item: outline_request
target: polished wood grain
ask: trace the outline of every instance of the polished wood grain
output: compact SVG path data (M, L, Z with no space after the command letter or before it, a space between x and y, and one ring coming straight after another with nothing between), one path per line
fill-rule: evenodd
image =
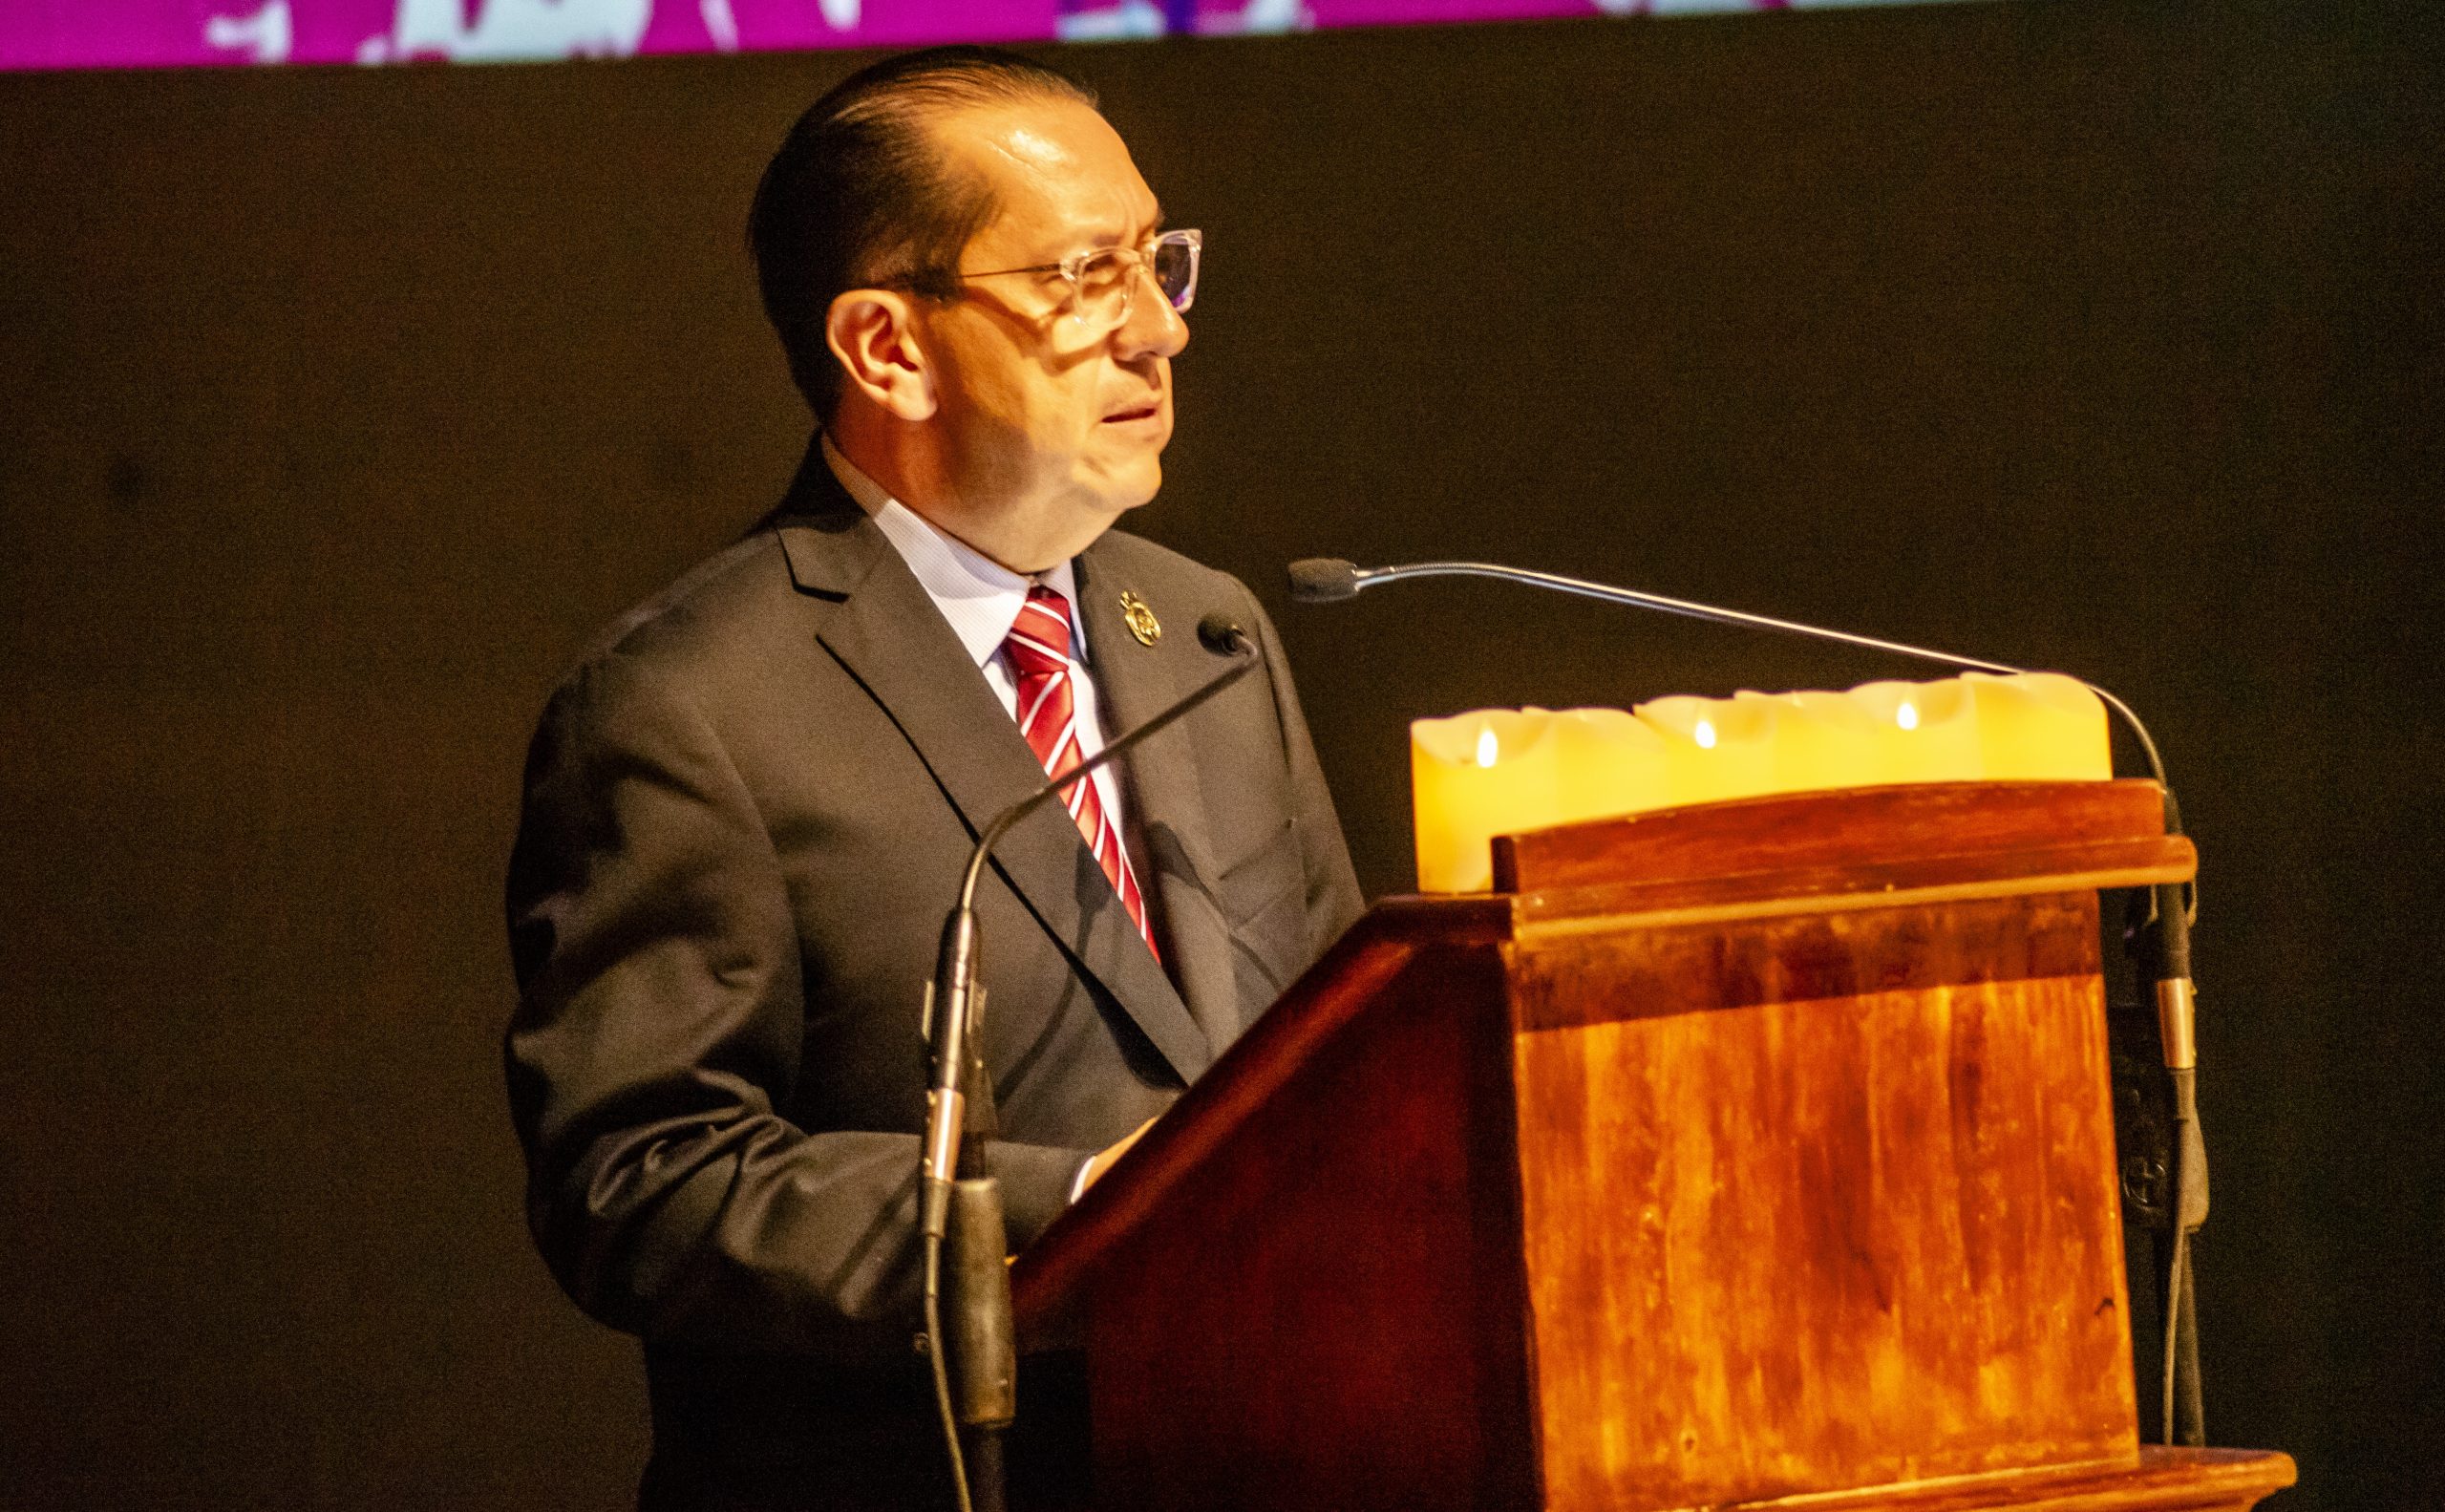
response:
M1520 929L1510 986L1516 1026L1521 1033L1776 1003L1818 1002L1992 983L2093 976L2099 971L2099 939L2093 893L2045 893L2023 899L1972 899L1866 910L1766 916L1738 923L1654 925L1615 931Z
M1497 886L1509 888L1518 928L1616 929L2055 891L2134 886L2186 879L2196 872L2196 853L2187 838L2163 833L2161 789L2150 781L1922 784L1773 797L1696 806L1496 839Z
M2137 1440L2094 895L2083 893L1522 941L1513 960L1520 1144L1546 1503L1556 1509L1691 1506L1820 1489L2135 1455Z
M1381 903L1015 1267L1014 1288L1028 1347L1082 1351L1096 1507L1203 1509L1545 1508L1638 1512L1714 1506L1966 1512L1974 1507L2243 1508L2291 1475L2283 1456L2162 1456L2137 1446L2098 970L2097 885L2188 877L2189 843L2162 835L2160 792L2148 783L1956 784L1750 800L1499 841L1508 894Z
M1500 837L1494 841L1496 891L1512 894L1609 884L1629 878L1650 883L1714 879L1737 873L1878 867L1933 856L2003 853L2162 837L2162 787L2141 778L2113 781L1969 782L1906 784L1779 795L1681 807Z
M2264 1450L2143 1447L2136 1464L2059 1466L1727 1504L1717 1512L1981 1512L2008 1508L2017 1512L2243 1512L2296 1480L2296 1467L2289 1456Z

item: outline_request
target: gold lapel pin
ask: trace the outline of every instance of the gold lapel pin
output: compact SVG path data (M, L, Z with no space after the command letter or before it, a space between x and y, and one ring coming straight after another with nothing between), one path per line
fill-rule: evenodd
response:
M1132 591L1123 591L1119 600L1126 627L1138 643L1151 648L1160 638L1161 627L1150 606Z

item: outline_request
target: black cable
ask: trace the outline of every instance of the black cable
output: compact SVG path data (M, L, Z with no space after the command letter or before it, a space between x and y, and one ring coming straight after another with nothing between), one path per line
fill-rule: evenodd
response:
M2180 1333L2179 1323L2181 1307L2191 1288L2186 1285L2189 1256L2188 1233L2177 1223L2173 1236L2166 1302L2167 1324L2163 1331L2161 1416L2163 1442L2170 1447L2179 1441L2177 1420L2177 1365Z
M950 1389L940 1315L940 1289L943 1239L930 1233L924 1238L924 1347L928 1356L936 1402L946 1448L958 1512L973 1512L966 1467Z

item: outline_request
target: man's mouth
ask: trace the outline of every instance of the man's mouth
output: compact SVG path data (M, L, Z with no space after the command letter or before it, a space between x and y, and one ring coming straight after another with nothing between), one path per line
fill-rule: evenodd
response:
M1126 423L1150 419L1160 414L1160 400L1150 400L1107 415L1103 418L1105 423Z

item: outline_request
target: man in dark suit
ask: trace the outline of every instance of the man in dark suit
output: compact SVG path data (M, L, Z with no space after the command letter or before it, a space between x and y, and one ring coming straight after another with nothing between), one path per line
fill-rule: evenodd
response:
M529 1160L529 1224L557 1278L590 1314L644 1337L656 1443L642 1496L649 1507L861 1507L938 1504L946 1484L915 1331L914 1196L926 1075L919 1020L938 932L976 831L998 811L1222 669L1195 628L1219 612L1251 630L1263 669L1010 832L980 894L985 1059L998 1093L1001 1139L993 1153L1015 1246L1028 1244L1355 917L1361 903L1276 635L1243 585L1108 526L1156 492L1201 243L1169 231L1125 148L1075 84L1012 55L964 48L885 61L812 107L768 169L751 225L766 304L822 429L783 504L755 531L614 625L554 696L534 742L507 902L521 1000L506 1043L512 1110Z

